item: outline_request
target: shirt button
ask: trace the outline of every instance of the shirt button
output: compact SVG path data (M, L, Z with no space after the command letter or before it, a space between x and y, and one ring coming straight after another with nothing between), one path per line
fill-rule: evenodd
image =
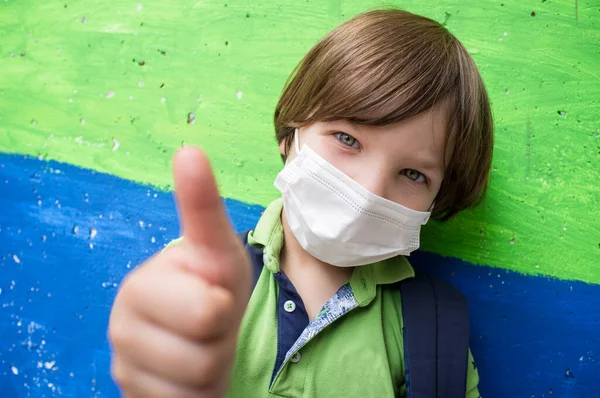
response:
M289 313L294 312L296 308L296 304L291 300L289 300L284 303L284 307L285 311Z
M293 363L297 363L301 360L301 356L299 352L296 352L290 359L291 362Z

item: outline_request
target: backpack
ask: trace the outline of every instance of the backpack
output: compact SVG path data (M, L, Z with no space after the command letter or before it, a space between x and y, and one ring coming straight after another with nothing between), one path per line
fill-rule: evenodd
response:
M437 278L415 269L415 277L395 283L402 298L403 334L404 338L406 391L408 398L456 398L465 396L468 361L469 335L469 324L467 302L465 298L456 288ZM257 282L263 269L263 251L248 244L247 238L250 231L245 231L238 234L244 244L253 266L253 287Z

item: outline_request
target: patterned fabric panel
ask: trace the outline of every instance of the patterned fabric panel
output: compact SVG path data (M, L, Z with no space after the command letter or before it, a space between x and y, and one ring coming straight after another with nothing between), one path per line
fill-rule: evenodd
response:
M336 320L359 305L349 284L345 284L340 288L332 298L328 301L317 315L304 330L300 336L287 353L284 362L311 339Z

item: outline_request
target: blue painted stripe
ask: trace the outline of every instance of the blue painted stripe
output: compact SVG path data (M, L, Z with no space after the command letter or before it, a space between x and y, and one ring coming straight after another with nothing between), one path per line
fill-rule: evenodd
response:
M172 195L107 175L68 165L17 156L0 155L0 331L0 397L92 396L117 398L118 392L109 375L110 354L106 336L106 327L111 305L118 284L129 269L178 235L178 224ZM459 287L469 299L472 319L472 345L482 380L481 389L483 397L600 397L600 340L598 331L600 324L600 286L582 283L531 277L482 266L474 266L459 260L426 253L419 253L411 258L414 263L430 270ZM237 230L253 227L263 208L226 199L229 214ZM91 227L97 232L94 238L90 238Z

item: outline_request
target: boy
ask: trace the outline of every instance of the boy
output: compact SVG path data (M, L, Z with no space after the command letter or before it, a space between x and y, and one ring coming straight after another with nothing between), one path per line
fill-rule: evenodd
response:
M443 221L478 202L485 194L492 154L492 120L488 98L476 66L463 46L443 27L434 21L399 10L380 10L363 13L332 31L305 56L286 85L275 112L276 139L286 164L274 183L283 196L268 206L255 229L242 241L232 232L206 158L198 149L187 148L177 153L174 163L175 186L184 239L132 272L123 283L111 313L110 334L115 353L111 370L126 397L367 397L406 396L410 375L405 367L403 324L404 309L397 283L411 280L416 275L404 256L418 248L420 227L432 216ZM478 397L478 375L469 352L466 382L465 397ZM253 268L242 243L250 250Z

